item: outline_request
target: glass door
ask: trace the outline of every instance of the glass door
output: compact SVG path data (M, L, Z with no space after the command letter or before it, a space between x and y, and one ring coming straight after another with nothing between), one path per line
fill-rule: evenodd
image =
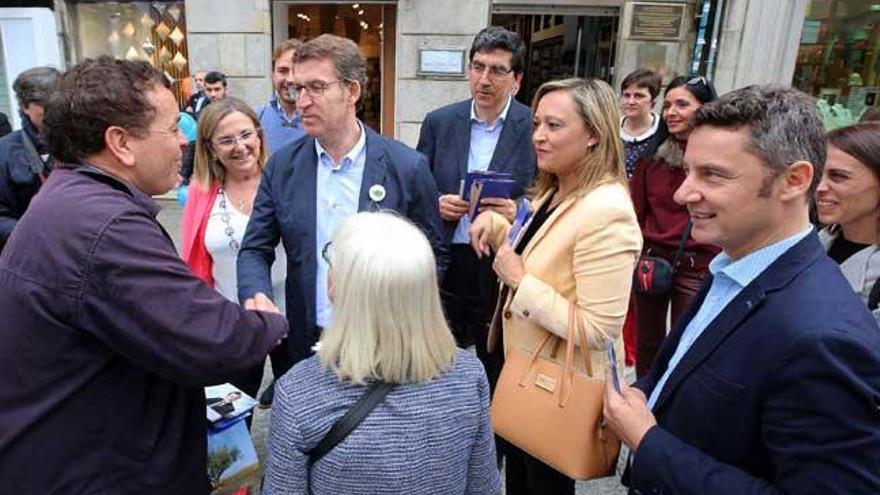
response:
M538 87L546 81L570 77L599 78L610 83L613 77L615 44L617 36L618 16L614 10L614 15L551 14L525 13L495 13L492 18L492 24L502 26L521 35L526 45L526 67L521 91L516 97L528 106Z
M274 24L276 44L288 38L297 38L304 41L326 33L348 38L355 42L366 57L367 81L358 110L358 116L366 125L387 136L393 137L395 58L395 44L396 6L391 4L343 2L337 3L317 3L279 2L275 5Z

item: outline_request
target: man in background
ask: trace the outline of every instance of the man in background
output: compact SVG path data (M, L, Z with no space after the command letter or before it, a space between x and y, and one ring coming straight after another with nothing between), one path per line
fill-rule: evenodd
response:
M273 66L272 79L274 90L273 98L257 112L268 146L268 150L271 155L285 145L297 140L305 134L296 104L296 95L291 93L290 86L293 81L293 57L298 47L303 44L299 39L290 39L277 46L273 53Z
M191 94L187 101L185 111L191 115L197 115L207 101L207 98L204 93L204 78L208 71L204 69L199 69L195 72L194 77L195 87L196 91Z
M62 75L57 69L50 67L35 67L22 72L14 81L13 88L20 110L22 129L15 131L0 139L0 253L13 229L52 170L53 162L43 136L43 119L46 104L57 89Z
M218 101L226 97L228 93L227 86L227 79L225 75L218 71L210 71L205 75L204 84L205 103L202 105L194 115L197 121L201 112L206 106L215 101Z

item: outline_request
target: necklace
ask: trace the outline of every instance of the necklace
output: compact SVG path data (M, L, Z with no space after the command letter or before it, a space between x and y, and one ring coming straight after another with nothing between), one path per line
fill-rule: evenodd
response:
M237 254L240 249L240 242L234 237L235 231L231 224L231 215L227 207L227 196L223 188L221 186L218 190L218 195L220 196L219 205L221 212L220 217L225 226L224 232L229 239L229 245L233 252Z

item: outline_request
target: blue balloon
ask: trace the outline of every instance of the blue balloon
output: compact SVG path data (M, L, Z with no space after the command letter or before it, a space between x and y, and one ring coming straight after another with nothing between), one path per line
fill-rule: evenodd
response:
M181 185L177 191L177 200L180 206L184 206L186 202L188 190L188 185Z

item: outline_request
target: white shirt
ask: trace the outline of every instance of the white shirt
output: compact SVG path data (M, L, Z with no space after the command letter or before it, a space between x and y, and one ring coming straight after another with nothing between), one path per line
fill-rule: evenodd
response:
M220 202L223 196L218 194L209 215L205 233L205 246L213 261L212 274L216 290L227 299L238 304L237 275L237 259L238 251L231 246L233 238L240 246L250 217L238 211L227 198L226 209L229 215L229 221L228 226L232 232L227 234L227 225L223 220L223 211L220 206ZM276 258L271 270L271 276L275 303L281 312L285 314L285 299L286 257L282 244L280 242L276 250Z

